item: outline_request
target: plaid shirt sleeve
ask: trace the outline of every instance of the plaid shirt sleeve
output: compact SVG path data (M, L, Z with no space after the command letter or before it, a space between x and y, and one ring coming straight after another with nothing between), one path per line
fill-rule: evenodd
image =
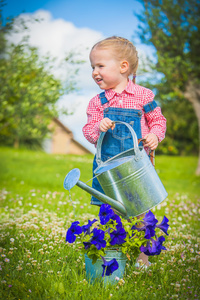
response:
M165 138L166 126L166 119L162 114L161 109L160 107L156 107L154 110L146 114L145 113L145 117L141 123L142 131L143 135L142 133L143 138L146 134L150 133L154 133L158 138L159 142L160 142ZM145 104L149 102L153 101L154 95L152 91L151 90L147 90L147 92L144 98ZM147 124L143 124L144 121Z
M91 99L87 108L87 123L83 128L83 133L85 137L90 143L95 144L96 144L97 141L99 137L100 133L99 127L100 123L103 118L103 109L101 106L100 101L98 95Z

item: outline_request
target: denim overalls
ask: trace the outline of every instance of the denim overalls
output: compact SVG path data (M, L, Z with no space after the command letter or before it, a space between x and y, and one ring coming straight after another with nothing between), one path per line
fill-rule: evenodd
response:
M133 143L132 136L129 130L125 125L121 124L117 124L113 130L109 129L106 133L104 137L101 149L101 160L104 161L120 153L133 148ZM105 119L106 117L114 121L122 121L127 123L132 126L136 134L138 139L142 138L141 129L141 124L142 110L110 107L105 107L103 113ZM153 101L143 106L144 112L147 113L153 110L157 105L155 101ZM93 179L92 187L97 190L103 193L104 192L97 179L98 178ZM105 96L105 92L103 92L99 95L101 102L102 106L109 102ZM102 202L93 196L92 196L91 200L91 204L98 205L104 204ZM96 160L96 154L93 163L93 177L95 176L94 171L98 166Z

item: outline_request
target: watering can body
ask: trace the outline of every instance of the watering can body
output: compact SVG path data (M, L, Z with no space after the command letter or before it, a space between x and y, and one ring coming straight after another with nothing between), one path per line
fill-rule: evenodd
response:
M132 135L134 147L115 156L104 162L101 161L101 147L105 133L101 133L97 145L97 153L96 157L98 166L94 172L106 195L104 195L88 186L78 180L75 180L77 185L96 197L101 201L109 204L117 211L126 218L138 216L162 202L167 197L167 193L146 152L142 146L138 146L138 141L134 130L129 124L117 121L116 124L120 123L128 127ZM65 179L64 186L67 186L67 182L70 179Z

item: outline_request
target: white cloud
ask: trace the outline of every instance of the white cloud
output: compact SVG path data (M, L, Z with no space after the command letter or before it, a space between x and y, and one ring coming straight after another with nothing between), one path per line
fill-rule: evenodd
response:
M100 91L92 79L91 74L91 67L89 61L89 53L92 46L103 37L102 33L93 30L88 28L76 28L73 23L60 19L53 19L49 11L39 10L32 14L21 14L19 17L26 21L29 27L28 31L16 33L9 37L9 40L15 43L19 43L24 35L29 35L29 41L30 45L37 47L41 55L45 55L49 52L54 58L63 59L68 52L75 50L80 54L79 58L85 61L84 65L80 65L80 70L77 76L77 84L80 89L79 92L64 96L59 102L59 106L63 106L71 111L75 114L65 117L60 118L67 127L74 133L74 138L92 151L94 150L94 146L89 144L82 135L82 128L86 122L86 108L90 99ZM60 69L58 75L63 76L66 72L66 70ZM43 20L39 22L30 22L30 18Z
M21 14L20 18L24 19L27 23L29 28L28 33L30 36L30 43L35 46L39 48L44 55L49 52L53 55L63 57L66 51L68 52L71 49L91 47L93 43L102 38L102 34L91 29L87 28L78 28L73 25L73 23L66 21L62 19L53 19L50 12L43 10L39 10L32 14ZM16 42L20 41L20 39L23 33L19 33L12 36L12 40ZM30 22L30 17L32 20L37 19L42 21L36 22ZM86 54L85 50L83 54Z

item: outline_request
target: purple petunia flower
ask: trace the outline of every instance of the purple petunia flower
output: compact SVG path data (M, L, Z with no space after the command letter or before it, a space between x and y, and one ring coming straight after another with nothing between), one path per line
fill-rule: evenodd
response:
M144 238L149 239L155 236L155 230L156 224L158 221L155 217L153 213L149 210L150 211L146 213L144 219L143 217L142 223L145 225L139 228L133 225L131 229L141 231L145 231L145 235Z
M87 235L88 234L90 234L90 229L93 223L94 223L98 220L96 219L95 219L92 221L88 220L88 224L87 225L83 225L82 228L83 232Z
M147 255L148 256L154 255L152 253L152 249L150 245L150 241L148 241L146 247L143 245L140 247L140 251Z
M132 226L131 230L132 229L133 230L137 230L138 232L142 231L146 231L145 232L144 238L149 239L155 236L155 227L153 227L149 225L150 226L145 227L147 226L144 226L140 228L136 227L137 226Z
M149 225L149 227L148 225L145 229L145 233L144 238L146 239L150 239L150 238L155 236L155 227Z
M104 257L102 257L103 263L102 265L103 269L102 277L111 275L114 271L118 269L119 267L117 260L115 258L109 261L106 261Z
M120 216L119 216L116 214L114 214L111 218L111 220L115 221L119 224L122 224Z
M145 216L142 221L142 223L146 226L150 226L154 227L157 223L158 221L155 217L153 213L149 210L145 215Z
M116 227L116 230L113 230L110 234L111 239L110 244L113 246L117 244L117 245L121 245L121 244L125 243L126 233L125 229L121 226L120 225L119 223Z
M105 248L106 246L106 241L104 239L105 234L104 231L96 228L94 228L92 232L93 234L92 239L91 237L90 243L95 245L98 250L102 249L100 248Z
M74 221L76 222L73 222L67 232L66 237L66 241L70 243L73 243L76 239L76 235L78 235L82 233L82 229L81 226L77 225L81 222L78 221Z
M99 213L100 223L103 225L108 224L106 223L110 221L109 220L114 216L114 213L110 205L106 204L102 204L104 205L101 205Z
M159 224L155 226L159 228L167 235L168 235L167 231L169 226L168 222L170 221L167 219L168 218L164 216L162 222Z
M159 255L161 251L162 250L166 250L166 249L162 244L165 240L166 239L162 236L160 237L159 238L155 240L151 238L147 243L146 247L142 245L139 250L148 256ZM150 245L150 241L152 242L152 246Z
M86 250L89 249L92 244L90 243L92 242L83 242L84 246Z
M165 240L165 237L161 236L155 241L153 239L152 244L155 243L157 250L156 255L159 255L162 249L163 250L168 250L162 245Z

